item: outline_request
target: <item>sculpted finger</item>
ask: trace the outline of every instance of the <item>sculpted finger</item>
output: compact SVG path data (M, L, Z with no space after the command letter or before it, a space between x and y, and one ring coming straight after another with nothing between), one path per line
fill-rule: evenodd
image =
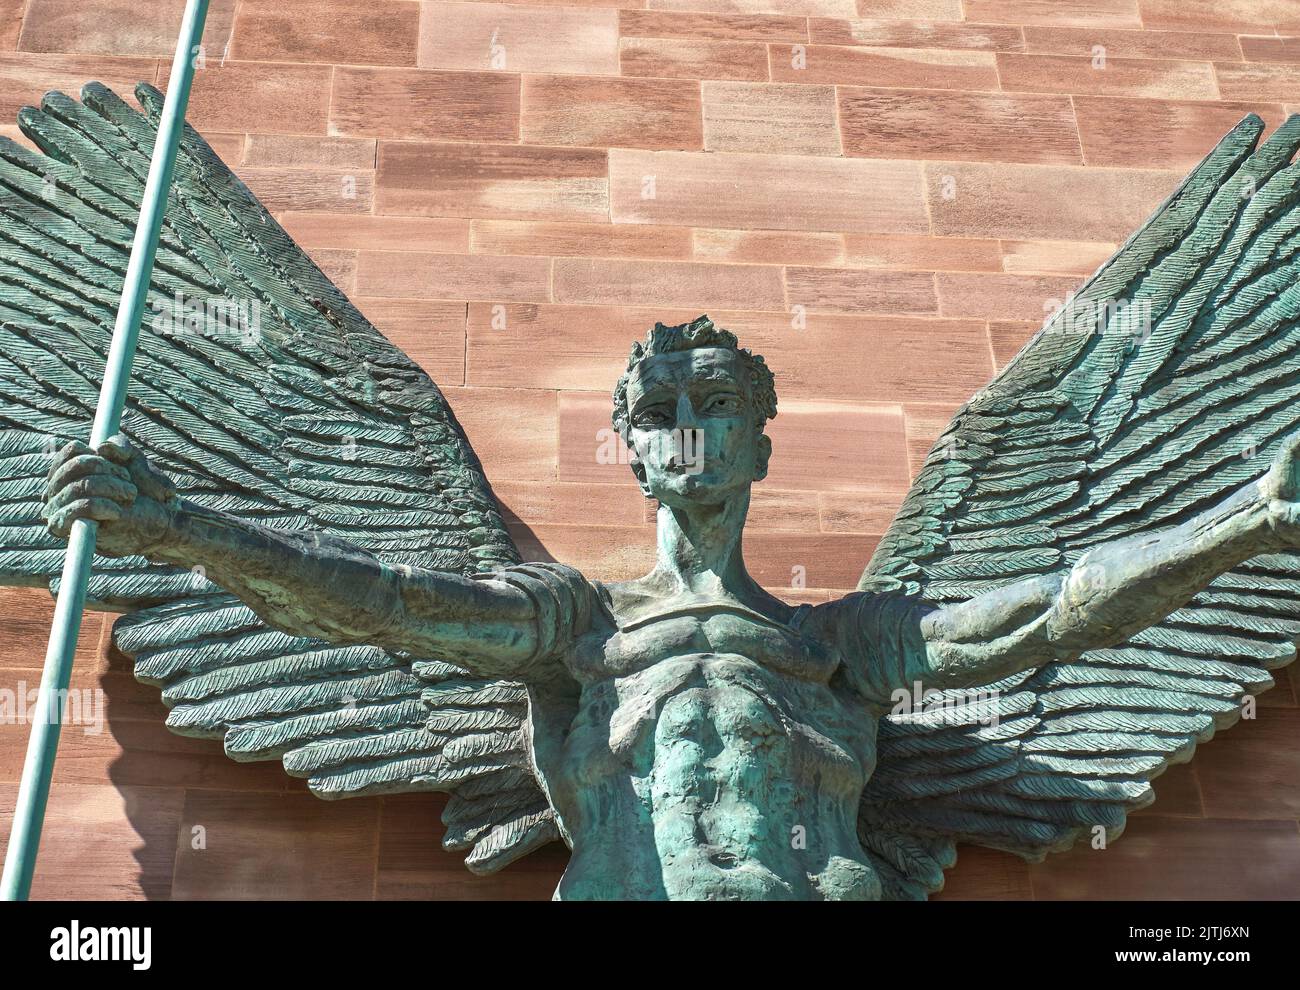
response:
M52 514L48 527L55 535L66 538L70 532L72 524L78 519L86 519L98 522L108 522L121 518L124 510L119 503L107 499L85 499L75 501Z
M96 452L101 456L117 464L129 466L136 453L135 449L125 434L118 432L99 445Z
M169 478L150 463L147 458L135 452L131 457L128 467L131 480L143 495L165 504L175 494L175 490Z
M1278 496L1285 500L1295 500L1300 494L1300 432L1290 436L1283 441L1273 461L1272 469L1276 480Z
M1291 478L1295 479L1298 468L1297 462L1300 458L1300 431L1290 436L1283 441L1280 454L1289 462Z
M93 475L101 474L118 478L125 482L130 482L130 475L126 468L91 453L83 453L55 466L47 481L44 497L48 499L73 481Z
M52 460L47 476L47 482L61 466L68 461L78 456L93 453L87 444L74 440L66 444L56 452Z
M109 475L99 474L73 481L59 490L46 502L46 512L50 518L69 505L84 500L100 500L111 501L123 508L129 507L134 502L137 492L136 487L131 483Z
M47 529L55 536L65 540L69 538L71 519L65 519L61 511L52 515L46 510L42 510L42 517L46 522Z

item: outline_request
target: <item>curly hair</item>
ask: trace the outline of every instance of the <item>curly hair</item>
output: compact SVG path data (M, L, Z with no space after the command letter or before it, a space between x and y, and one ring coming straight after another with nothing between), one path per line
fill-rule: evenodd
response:
M619 434L627 443L630 429L627 389L631 374L641 362L653 356L706 347L724 348L738 353L749 374L750 393L757 418L757 430L761 433L768 419L774 418L777 412L777 401L774 378L763 357L739 346L736 336L728 330L716 327L705 314L688 323L671 327L657 322L644 341L633 344L626 369L614 389L612 423Z

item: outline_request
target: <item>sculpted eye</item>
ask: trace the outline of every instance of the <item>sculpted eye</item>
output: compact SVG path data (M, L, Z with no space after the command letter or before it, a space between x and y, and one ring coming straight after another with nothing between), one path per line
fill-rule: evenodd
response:
M637 412L635 419L635 424L641 427L652 428L668 425L670 417L663 408L651 408Z
M723 394L712 397L706 404L706 411L717 413L729 413L739 411L741 407L741 400L739 396L732 394Z

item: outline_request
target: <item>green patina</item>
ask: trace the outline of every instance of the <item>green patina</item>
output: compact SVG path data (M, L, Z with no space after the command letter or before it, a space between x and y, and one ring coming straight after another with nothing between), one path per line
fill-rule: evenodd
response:
M0 142L0 576L12 583L52 582L72 519L100 521L92 601L127 612L113 629L141 679L161 687L175 732L222 739L235 760L279 759L323 798L406 791L449 791L444 843L484 873L557 839L573 848L559 898L921 898L940 888L960 840L1034 857L1121 830L1128 812L1152 800L1150 780L1225 726L1293 655L1300 626L1296 432L1300 427L1300 228L1295 167L1300 117L1256 148L1263 123L1247 117L941 436L853 595L796 608L765 592L745 569L741 539L753 484L767 473L777 395L765 363L707 320L653 329L616 388L614 421L644 493L658 502L656 566L633 582L598 583L561 564L523 564L476 458L438 388L349 304L192 129L184 137L150 296L159 319L144 327L122 436L94 452L76 443L91 416L161 97L141 85L142 115L96 84L77 102L55 93L19 121L46 157Z

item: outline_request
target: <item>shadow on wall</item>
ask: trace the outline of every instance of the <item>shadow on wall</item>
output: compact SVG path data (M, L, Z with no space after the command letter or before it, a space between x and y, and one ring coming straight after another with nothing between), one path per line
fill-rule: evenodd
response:
M556 558L548 551L533 529L516 514L498 494L496 497L509 533L525 560L539 562L557 562Z
M117 833L85 842L89 820L51 835L54 855L81 859L91 869L98 841L130 844L138 871L135 877L120 876L99 896L159 899L549 899L568 860L568 849L556 842L488 877L476 877L463 866L464 854L441 849L443 794L407 794L324 802L309 792L304 781L288 776L278 761L240 764L227 757L219 740L185 738L168 731L158 689L135 681L129 658L113 647L106 632L100 646L104 715L103 733L84 742L69 732L60 759L66 760L81 747L114 754L106 774L120 800ZM553 560L532 531L503 505L501 509L524 556L534 560ZM66 879L48 891L71 896L82 887ZM120 846L103 854L120 864L124 859ZM66 797L56 797L50 807L67 807Z

